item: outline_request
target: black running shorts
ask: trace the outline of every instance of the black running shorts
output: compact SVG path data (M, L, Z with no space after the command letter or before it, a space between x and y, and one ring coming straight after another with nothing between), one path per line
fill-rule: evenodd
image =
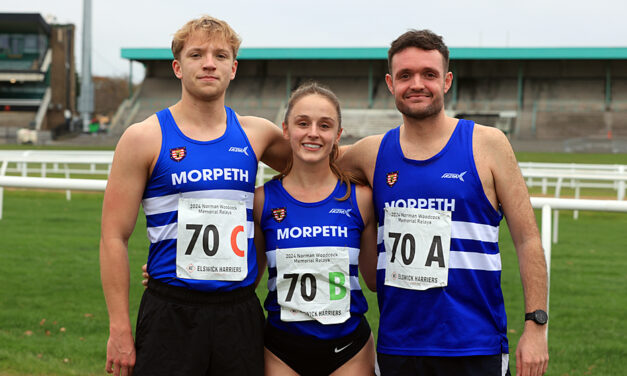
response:
M176 376L237 375L246 376L257 375L262 376L264 372L263 347L263 335L264 317L262 308L252 286L232 291L206 293L168 285L151 279L141 301L138 317L136 333L136 363L133 376Z
M443 376L455 375L464 376L510 376L510 374L507 354L503 354L483 356L438 357L426 356L406 356L377 353L377 362L380 372L380 376L401 376L410 375Z
M371 335L371 331L367 321L364 316L357 328L349 335L336 339L325 340L309 336L300 336L274 328L271 324L266 324L265 335L265 347L301 376L325 376L330 374L354 357L367 343Z

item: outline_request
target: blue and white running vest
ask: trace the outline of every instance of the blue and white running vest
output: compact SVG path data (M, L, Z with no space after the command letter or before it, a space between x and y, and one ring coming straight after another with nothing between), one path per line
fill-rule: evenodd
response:
M412 356L457 356L494 355L508 352L506 316L501 288L501 262L498 244L499 224L503 215L494 209L485 194L474 161L472 143L474 122L460 119L450 139L440 152L428 160L412 160L404 157L399 140L400 126L385 133L379 149L373 179L373 197L379 221L377 283L380 318L377 350L381 353ZM386 207L407 207L452 212L448 277L448 286L436 287L421 291L385 285L386 267L389 268L384 243L384 212Z
M364 226L355 196L355 186L351 184L351 197L342 201L337 200L345 195L347 186L339 182L330 196L320 202L306 203L296 200L284 189L280 180L271 180L264 185L265 200L260 225L265 237L266 251L268 266L268 294L264 304L268 314L268 323L279 329L298 335L312 336L319 339L334 339L350 334L356 329L368 307L359 283L358 262L361 235ZM350 317L342 323L324 324L317 321L282 321L277 291L277 259L282 257L281 253L288 249L295 251L295 258L287 262L305 264L313 259L299 259L301 252L310 252L314 249L325 249L325 247L341 247L341 252L349 252L349 274L346 278L344 292L350 288ZM293 295L304 294L312 295L311 280L307 280L300 274L294 281ZM323 293L319 287L317 294Z
M257 274L257 262L253 239L252 205L258 161L249 141L232 109L225 107L227 122L225 133L219 138L209 141L199 141L191 139L183 134L175 122L169 109L165 109L157 113L162 135L162 142L160 154L145 189L142 204L146 216L148 237L150 244L148 259L148 271L151 277L164 283L201 291L226 291L250 285L254 282ZM244 201L246 208L246 225L244 231L247 238L247 270L245 278L239 281L202 280L177 277L176 264L177 250L179 198L205 198ZM205 240L201 232L196 242L216 242L216 238ZM228 238L221 241L229 242Z

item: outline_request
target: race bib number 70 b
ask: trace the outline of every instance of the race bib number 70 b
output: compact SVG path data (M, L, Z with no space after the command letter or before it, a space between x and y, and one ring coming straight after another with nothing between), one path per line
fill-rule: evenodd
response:
M241 281L246 277L248 271L247 264L248 245L246 209L245 202L220 199L198 198L179 198L178 216L176 269L178 278L201 280Z
M350 317L350 268L348 250L343 247L311 247L303 248L278 249L276 257L277 267L277 298L281 308L281 321L302 321L315 320L323 324L336 324L344 322Z
M384 243L387 261L385 275L385 285L408 289L419 290L447 286L451 235L451 212L410 208L398 208L386 207L384 223Z

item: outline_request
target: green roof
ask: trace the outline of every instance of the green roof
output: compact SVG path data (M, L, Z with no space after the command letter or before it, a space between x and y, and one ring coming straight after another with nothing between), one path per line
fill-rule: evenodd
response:
M499 59L516 60L536 60L559 59L595 60L618 59L627 59L627 48L623 47L548 47L526 48L515 47L505 48L473 48L463 47L461 48L451 48L451 59L482 60L495 60Z
M355 59L387 59L387 48L240 48L237 59L242 60L273 60L326 59L330 60ZM132 60L172 60L173 56L170 49L164 48L122 48L120 57Z
M450 58L454 60L545 60L558 59L597 60L627 59L627 47L544 47L532 48L506 47L500 48L451 47L450 52ZM386 60L388 47L358 48L354 47L346 48L337 47L331 48L304 48L241 48L238 55L239 60L329 60ZM169 60L174 59L169 48L121 48L121 57L130 60Z

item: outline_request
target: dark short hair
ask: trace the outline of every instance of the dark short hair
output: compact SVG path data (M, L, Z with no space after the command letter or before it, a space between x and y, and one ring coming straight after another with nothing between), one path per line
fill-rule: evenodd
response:
M400 36L392 42L389 50L388 51L388 68L391 75L392 71L392 59L395 54L409 47L414 47L425 50L436 50L440 52L443 57L444 65L444 71L447 72L449 64L449 50L441 36L438 35L427 29L419 30L411 29Z

